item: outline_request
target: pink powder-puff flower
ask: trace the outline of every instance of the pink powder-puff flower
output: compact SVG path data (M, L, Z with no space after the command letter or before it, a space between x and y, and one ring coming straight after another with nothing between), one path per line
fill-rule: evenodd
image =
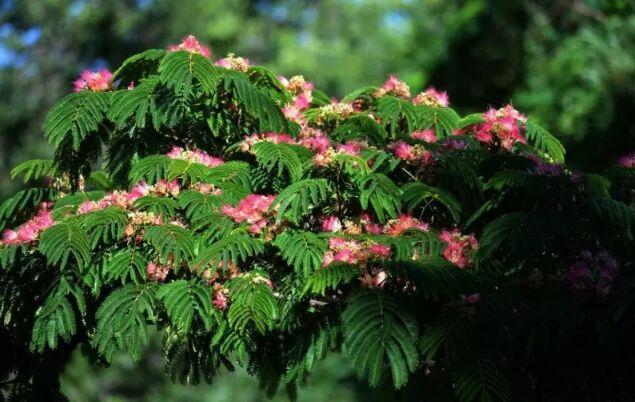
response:
M382 244L376 243L374 243L369 246L368 250L372 255L382 257L389 257L391 252L391 250L390 246Z
M167 156L171 159L180 159L182 154L183 154L184 150L183 148L178 146L174 146L166 155Z
M382 228L379 224L375 223L369 223L364 226L367 233L372 234L381 234L382 232Z
M21 243L28 243L36 240L39 234L39 230L36 226L29 222L19 227L17 233L18 241Z
M582 289L586 287L586 282L590 275L590 269L588 265L583 261L578 261L572 265L569 270L569 280L572 288L577 289Z
M163 180L158 181L154 186L154 190L159 194L164 195L169 194L173 196L177 196L180 192L180 183L176 180L169 181Z
M308 108L312 101L312 97L310 92L304 92L297 95L294 99L294 106L299 110L303 110L307 108Z
M43 210L38 213L31 221L31 223L37 230L41 231L46 229L53 225L54 223L51 212L47 210Z
M439 239L447 243L443 253L445 259L460 268L466 268L471 262L471 254L478 246L476 238L472 235L463 235L456 229L451 231L443 230L439 235Z
M397 236L403 233L408 230L413 229L424 231L430 231L429 224L411 216L406 214L402 214L396 219L391 221L384 227L383 232L391 236Z
M437 141L437 137L433 130L431 129L427 129L425 130L412 132L411 135L412 138L430 143L433 143Z
M630 168L635 168L635 152L631 153L623 156L618 159L618 165L623 167Z
M102 69L97 71L86 70L82 71L79 78L73 82L74 92L78 92L84 90L88 90L96 92L101 92L106 91L112 88L112 81L113 75L108 69Z
M419 94L413 98L413 103L416 105L424 105L434 107L448 107L450 102L449 101L449 97L445 91L438 91L433 87L429 87L424 91Z
M168 51L174 52L175 51L186 51L192 53L196 53L200 54L205 57L211 57L211 52L209 48L205 46L200 44L196 37L191 34L183 39L181 43L177 45L172 45L168 47Z
M128 201L132 203L133 202L140 198L145 196L148 195L151 189L151 186L149 185L144 181L137 183L128 193Z
M359 156L362 146L359 142L353 140L349 141L348 141L344 144L340 145L337 149L338 152L344 154L352 156Z
M471 294L466 296L462 296L463 301L467 304L470 305L475 305L481 302L481 295L478 293L474 293L476 294Z
M409 98L410 96L410 89L408 85L402 81L398 79L396 75L390 75L384 83L373 95L378 98L385 95L393 95L398 97Z
M478 124L474 127L474 135L477 140L484 143L489 143L497 139L502 147L507 150L511 150L515 143L527 143L523 134L526 117L519 112L510 105L508 105L502 108L498 109L489 108L483 115L485 122Z
M310 93L314 88L313 82L306 81L304 77L300 75L292 76L288 81L286 78L279 76L280 81L285 87L288 90L295 95L298 95L302 93Z
M17 244L19 241L18 237L18 233L14 230L8 229L4 231L3 230L2 239L2 244L6 245Z
M332 249L337 249L342 247L346 245L346 243L347 243L345 239L338 237L333 237L329 239L329 248Z
M331 251L327 251L323 256L322 262L322 266L325 267L329 265L334 262L334 253Z
M306 118L302 112L299 108L292 104L288 104L282 108L283 116L290 121L295 122L302 126L306 125Z
M356 264L359 260L358 256L357 255L353 250L349 249L343 249L336 252L335 251L334 257L334 261L337 262L341 262L351 264Z
M221 208L221 212L231 218L235 222L239 223L245 221L251 225L249 230L253 233L261 233L266 224L267 213L270 206L276 196L268 196L255 194L251 194L241 200L236 207L225 205Z
M216 283L214 286L213 303L214 307L218 310L226 310L228 307L228 293L229 293L228 289L224 288L220 284Z
M260 219L262 220L258 220L249 226L248 231L255 234L259 234L262 233L263 229L266 227L267 221L266 219Z
M413 151L413 147L405 142L403 141L397 141L399 142L392 143L388 145L388 149L391 149L397 158L404 160L413 160L417 157Z
M219 60L215 62L215 65L225 68L237 71L247 72L250 67L250 63L248 59L241 57L236 57L233 53L229 53L227 57Z
M329 216L324 219L322 223L322 230L328 232L337 232L342 230L342 224L337 216Z
M329 149L330 145L330 140L324 135L315 135L317 136L305 138L301 140L301 144L314 151L320 153L324 152Z
M149 262L147 265L146 272L149 279L156 282L163 282L166 278L169 272L169 266L165 265L161 265L154 262Z

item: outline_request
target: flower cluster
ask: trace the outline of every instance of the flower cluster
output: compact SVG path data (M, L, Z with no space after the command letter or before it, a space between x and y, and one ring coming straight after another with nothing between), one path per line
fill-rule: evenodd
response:
M336 99L332 99L330 104L325 105L320 107L314 121L317 126L322 126L329 122L334 121L338 121L343 120L349 117L355 113L355 108L353 104L348 102L341 102Z
M631 153L623 156L618 159L618 165L624 167L631 168L635 168L635 152Z
M200 54L205 57L211 57L211 52L209 48L203 45L201 45L197 38L192 35L183 38L181 43L177 45L170 45L167 50L172 52L177 51L186 51L192 53L196 53Z
M151 261L147 264L146 271L148 279L157 282L163 282L166 278L171 268L170 264L162 264L156 263Z
M426 165L432 162L433 158L432 153L424 148L422 145L411 145L403 141L399 141L389 144L387 148L391 150L397 158L406 161L413 163L422 164Z
M433 129L427 129L425 130L417 131L413 132L410 134L411 138L422 141L430 143L435 143L438 139Z
M479 141L485 143L491 143L497 140L504 149L511 150L515 143L527 143L523 134L526 117L519 112L510 105L497 109L491 108L483 114L484 122L475 126L474 129L475 138Z
M305 80L303 76L299 75L298 76L294 76L287 80L285 77L279 76L278 78L283 85L293 96L293 105L296 109L301 111L307 109L310 105L312 101L312 93L314 86L312 82Z
M73 82L74 92L79 92L83 90L88 90L96 92L101 92L109 90L112 88L113 80L113 74L105 68L97 71L85 70L81 72L80 77Z
M370 241L362 242L355 240L349 240L339 237L331 237L328 244L329 248L324 254L322 263L324 267L336 262L351 264L358 264L363 263L371 259L384 259L390 256L392 250L389 246Z
M547 162L537 157L532 158L536 163L533 169L533 172L538 175L545 176L562 176L565 172L564 166L560 164L553 163Z
M174 159L180 159L185 160L190 162L199 163L204 165L208 167L215 167L220 165L224 163L222 159L212 156L201 150L197 149L189 150L185 150L181 147L175 146L166 154L169 158Z
M257 234L262 232L267 223L267 220L270 215L269 209L276 196L271 195L265 195L251 194L239 201L238 205L235 208L230 205L225 205L221 208L221 212L232 219L234 222L239 223L245 221L250 224L249 231Z
M593 290L599 295L605 295L611 291L611 286L615 279L619 276L620 270L617 261L608 253L604 251L595 254L589 251L583 251L575 260L569 269L569 279L571 287L576 290L583 291Z
M329 147L322 150L314 156L313 161L317 166L326 166L331 164L334 162L337 155L346 155L355 157L359 157L362 150L368 148L368 144L364 142L354 140L350 140L335 147Z
M477 249L478 245L476 238L472 235L463 235L457 229L451 230L453 231L443 230L438 237L447 244L443 252L444 257L450 262L460 268L465 268L472 262L471 257L472 253Z
M429 224L411 216L406 214L402 214L396 219L388 221L386 225L382 229L382 233L392 236L397 236L402 234L408 230L413 229L421 230L426 232L430 230Z
M374 96L377 98L387 95L393 95L399 97L406 98L410 98L410 89L408 85L404 82L400 80L394 75L390 75L383 85L375 91Z
M366 233L376 235L384 234L390 236L397 236L408 230L413 229L421 230L426 232L430 230L429 224L411 216L406 214L402 214L396 219L390 220L383 226L375 223L368 213L362 213L358 220L347 219L342 222L337 216L328 216L323 219L321 226L323 231L332 233L341 232L351 235L356 235Z
M135 242L140 243L143 241L143 227L150 225L162 225L164 222L161 215L157 215L152 212L140 212L130 212L128 215L129 222L124 229L124 236L127 238L134 238ZM178 226L183 226L182 222L174 220L169 223L180 225Z
M433 87L429 87L424 91L420 93L413 98L413 104L418 105L424 105L434 107L448 107L450 103L448 95L445 91L438 91Z
M236 57L233 53L229 53L227 57L220 59L215 62L215 65L225 68L237 71L247 72L250 67L250 63L248 59L241 57Z
M229 289L223 286L219 283L215 283L213 287L213 298L212 302L214 306L217 310L226 310L228 307L228 303Z
M55 223L52 217L51 204L47 202L41 204L38 213L32 218L14 230L8 229L3 232L0 244L5 245L12 245L27 244L36 240L41 232L50 227Z
M317 153L322 153L326 151L331 145L330 138L319 129L309 127L305 127L300 131L299 140L299 144L308 148Z
M297 144L296 139L287 134L271 132L264 133L253 134L249 136L245 136L243 141L241 144L241 152L252 152L253 146L260 142L267 141L272 142L276 144L280 143Z

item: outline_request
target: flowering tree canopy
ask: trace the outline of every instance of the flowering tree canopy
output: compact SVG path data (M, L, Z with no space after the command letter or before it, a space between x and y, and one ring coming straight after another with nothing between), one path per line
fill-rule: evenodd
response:
M329 98L302 77L283 78L232 54L213 63L210 50L190 36L180 44L131 56L117 71L84 71L74 85L75 91L57 102L44 123L44 135L55 148L55 159L26 161L12 171L29 185L0 206L0 289L1 335L8 350L1 366L8 392L49 397L59 391L58 373L76 345L105 365L122 349L138 359L147 341L149 324L162 330L166 371L173 379L187 383L210 381L221 367L245 366L272 393L283 385L290 393L307 380L315 364L329 352L343 352L360 379L384 388L429 395L431 400L504 401L532 395L538 400L556 400L596 392L618 399L630 384L627 375L634 366L633 315L634 157L626 157L603 175L579 173L565 165L565 150L554 136L509 105L462 117L451 108L448 94L431 88L413 96L406 84L393 75L380 87L364 87L339 100ZM583 346L588 364L573 364Z

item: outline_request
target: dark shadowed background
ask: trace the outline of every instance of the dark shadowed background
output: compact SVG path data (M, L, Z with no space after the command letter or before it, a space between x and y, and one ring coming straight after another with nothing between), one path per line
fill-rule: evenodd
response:
M0 0L0 201L17 188L9 179L9 169L21 160L49 156L53 149L44 142L40 128L46 110L62 95L71 90L71 82L83 68L117 67L127 56L150 47L164 47L191 33L211 47L215 59L232 52L284 75L302 74L330 95L341 96L353 88L369 84L380 85L388 74L395 73L416 91L430 85L448 91L452 105L463 113L479 111L509 102L539 120L568 146L568 164L588 171L601 171L622 155L635 149L635 3L631 0L546 0L542 1L478 0L307 0L303 1L223 0ZM265 398L245 373L220 377L214 385L189 388L173 385L163 377L157 339L140 365L121 357L109 368L95 368L78 352L64 377L64 392L74 401L173 401L187 399L201 401L258 401ZM299 399L309 401L372 400L368 390L355 384L345 365L337 357L326 360Z

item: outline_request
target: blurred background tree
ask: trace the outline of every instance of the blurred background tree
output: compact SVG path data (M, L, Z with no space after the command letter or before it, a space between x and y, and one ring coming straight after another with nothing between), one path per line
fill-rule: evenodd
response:
M216 58L233 51L284 75L303 74L325 92L339 97L359 85L381 84L388 74L395 73L418 90L430 85L447 90L461 112L475 112L510 101L561 137L569 151L568 162L579 168L596 172L610 165L620 155L635 149L635 3L631 0L305 0L297 1L233 0L0 0L0 200L15 189L8 172L15 163L29 158L48 157L52 150L43 140L40 128L44 115L53 102L71 89L71 82L83 68L107 67L114 69L129 55L149 47L164 47L191 33L210 46ZM78 353L67 374L64 387L71 400L159 400L183 399L184 388L168 385L160 374L160 365L150 350L147 362L133 367L124 357L109 369L95 369ZM335 357L300 400L347 400L354 397L370 401L368 391L353 387L347 371ZM228 376L213 386L194 388L197 400L262 400L254 382L243 376Z

